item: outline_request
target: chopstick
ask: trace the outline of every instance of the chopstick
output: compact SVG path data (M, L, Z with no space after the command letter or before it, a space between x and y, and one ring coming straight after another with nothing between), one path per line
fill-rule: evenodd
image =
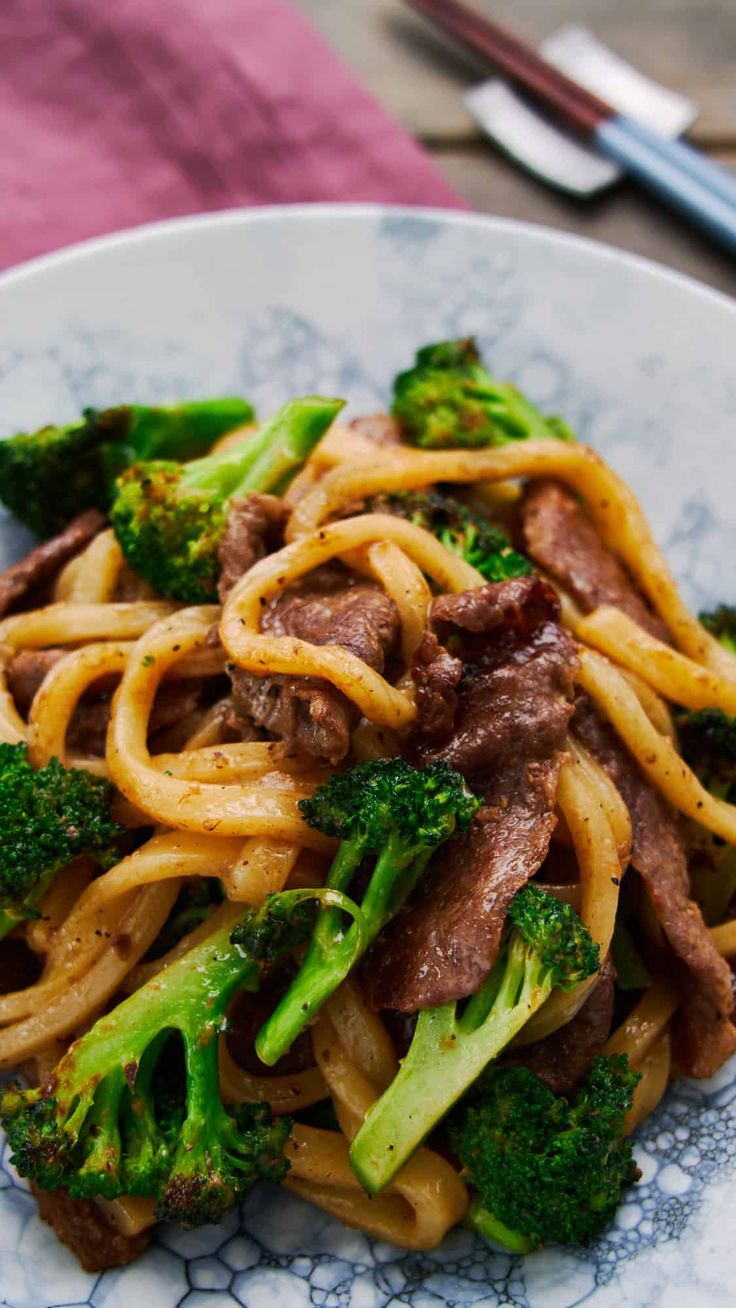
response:
M409 5L495 67L546 108L552 109L564 125L592 140L600 150L621 165L633 176L732 251L736 251L736 178L685 143L668 139L619 113L612 106L557 69L513 33L458 0L404 0Z
M432 20L450 34L503 72L546 105L554 107L568 127L590 134L614 112L611 107L543 59L538 53L506 29L456 0L404 0L408 5Z

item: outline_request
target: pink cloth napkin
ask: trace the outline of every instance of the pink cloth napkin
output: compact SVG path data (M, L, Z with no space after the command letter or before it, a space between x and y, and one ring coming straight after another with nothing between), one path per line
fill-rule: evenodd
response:
M421 150L372 99L295 10L278 0L0 0L0 265L7 265L83 238L154 219L242 205L307 201L376 201L456 207L464 205Z

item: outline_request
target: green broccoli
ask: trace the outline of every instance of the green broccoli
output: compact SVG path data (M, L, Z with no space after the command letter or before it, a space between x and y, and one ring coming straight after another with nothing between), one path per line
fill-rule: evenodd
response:
M682 755L704 786L717 797L731 803L736 802L736 718L714 707L696 711L681 710L675 716ZM687 826L690 860L690 872L693 889L707 923L713 925L722 921L736 890L736 847L727 844L697 823L691 821ZM700 614L704 624L728 650L736 654L736 609L722 604L714 612Z
M84 770L67 768L55 757L42 769L34 770L29 761L27 745L2 743L0 747L0 939L21 921L37 915L37 907L59 871L81 853L90 853L105 865L109 861L114 840L124 831L112 818L109 810L113 789L109 782Z
M408 491L395 493L377 498L372 506L375 511L387 512L406 519L432 533L449 550L477 569L486 580L495 582L530 574L532 570L531 564L524 556L513 549L505 532L455 499L440 494Z
M395 377L392 412L408 442L425 448L472 447L504 444L513 440L541 437L574 440L574 434L559 417L546 417L510 383L496 381L485 368L474 340L468 338L430 345L418 350L413 367Z
M301 900L294 901L290 913L248 932L262 952L246 951L241 942L255 913L247 910L242 926L221 928L118 1005L69 1048L45 1086L27 1091L13 1084L0 1097L0 1120L7 1132L14 1166L46 1191L63 1186L76 1199L133 1194L156 1198L158 1217L192 1226L218 1221L248 1194L256 1179L282 1180L288 1165L282 1153L291 1128L289 1119L274 1120L266 1103L225 1107L219 1089L218 1036L226 1028L228 1004L238 990L257 991L265 967L287 956L306 936L313 920ZM178 1051L171 1049L172 1032L183 1057L184 1089L172 1086L170 1072Z
M544 1242L587 1243L609 1225L620 1202L623 1189L640 1175L633 1161L631 1142L623 1138L623 1129L639 1074L630 1070L626 1056L596 1057L583 1083L571 1101L557 1096L526 1067L492 1067L482 1079L478 1098L461 1105L449 1122L449 1141L478 1197L470 1205L469 1222L481 1235L518 1253L527 1253Z
M355 1174L369 1193L375 1194L388 1185L411 1154L548 997L554 986L567 991L599 969L599 950L572 907L529 883L513 899L499 957L489 979L459 1012L457 1001L420 1011L413 1039L396 1079L370 1109L351 1146L350 1159Z
M723 645L731 653L736 655L736 606L721 604L714 610L710 612L701 612L699 616L702 623Z
M339 908L328 908L320 914L301 967L282 1000L261 1029L255 1044L260 1060L270 1066L277 1062L345 977L365 949L411 893L435 849L455 833L467 828L480 803L469 791L460 775L443 762L417 770L400 758L364 762L332 778L299 806L309 825L341 841L326 879L326 888L345 893L365 858L376 856L359 908L365 936L362 942L357 939L360 928L358 921L345 933Z
M183 465L160 460L139 463L127 469L119 479L110 517L121 548L131 567L162 595L193 604L216 601L220 568L218 552L231 498L255 491L281 494L343 406L343 401L315 396L290 401L254 435L224 451Z
M205 922L217 906L222 903L224 896L221 882L216 878L191 876L185 879L167 920L145 956L144 961L150 961L161 957L174 947L186 936Z
M12 512L42 539L58 532L78 514L92 507L107 510L111 501L115 478L132 462L143 459L190 459L204 454L219 437L253 419L253 408L241 398L225 398L163 406L123 405L104 410L87 409L80 420L64 426L47 426L33 433L19 433L0 443L0 498Z
M714 794L733 803L736 798L736 718L714 708L707 708L696 711L683 711L677 715L677 727L681 750L686 762L697 774L703 785Z

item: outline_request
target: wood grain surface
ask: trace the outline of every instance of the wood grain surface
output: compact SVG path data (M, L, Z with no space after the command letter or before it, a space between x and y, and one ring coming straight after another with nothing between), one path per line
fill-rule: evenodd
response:
M436 163L461 194L479 211L521 218L588 236L651 257L736 296L736 262L633 184L624 183L595 200L577 201L540 183L509 160L483 137L463 106L462 91L489 74L485 68L396 0L296 0L297 4L378 99L435 157ZM535 43L565 23L580 22L645 73L693 98L701 110L690 139L727 166L736 169L736 0L529 0L474 0L478 7Z

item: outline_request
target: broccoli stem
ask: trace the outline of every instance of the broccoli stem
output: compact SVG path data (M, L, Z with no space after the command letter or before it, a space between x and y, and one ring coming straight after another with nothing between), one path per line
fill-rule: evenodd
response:
M330 907L331 899L325 895L323 901L326 905L319 914L304 960L295 979L259 1032L255 1044L258 1057L268 1066L273 1066L288 1050L325 1001L339 986L380 929L381 923L369 920L364 904L359 907L343 893L360 859L359 853L351 871L348 867L356 855L355 842L346 842L354 847L347 853L341 848L335 861L340 863L333 881L331 868L323 892L331 891L339 895L339 907ZM343 926L343 914L346 910L353 918L353 923L346 932Z
M465 1225L476 1232L484 1239L492 1244L517 1255L527 1255L537 1247L530 1238L508 1227L486 1208L480 1199L476 1198L470 1204L465 1220Z
M217 1032L213 1033L205 1040L193 1030L183 1032L187 1078L186 1085L186 1113L177 1147L173 1170L179 1179L196 1175L201 1171L202 1157L212 1161L220 1158L230 1140L232 1123L222 1104L219 1086Z
M162 406L147 406L134 404L130 406L131 422L127 443L131 448L131 457L136 460L159 459L172 459L184 461L203 455L217 439L231 431L252 421L255 417L253 406L241 397L224 397Z
M152 1081L160 1055L170 1036L170 1031L164 1030L147 1048L139 1064L132 1099L126 1102L124 1119L126 1144L125 1175L125 1187L128 1193L150 1195L152 1181L162 1178L170 1161L168 1145L162 1140L154 1107Z
M547 998L553 986L552 972L518 934L511 931L507 946L486 983L459 1015L457 1001L421 1011L411 1045L398 1074L385 1093L373 1104L351 1146L350 1157L352 1169L369 1194L376 1194L389 1184L408 1158L496 1055L497 1056Z
M77 1184L81 1194L88 1183L94 1188L94 1192L110 1199L120 1193L120 1179L122 1144L119 1121L122 1100L127 1088L123 1066L117 1066L104 1076L97 1090L84 1122L83 1135L91 1144L85 1160L78 1173Z
M230 449L202 458L183 468L180 483L181 490L215 490L225 498L241 495L251 491L282 493L295 470L301 467L318 441L344 405L344 401L316 396L307 396L287 403L255 433Z
M256 1040L256 1052L263 1063L272 1067L283 1055L326 1000L338 987L380 931L388 916L393 914L412 890L433 851L424 849L419 856L414 848L408 848L398 833L392 833L377 861L366 892L361 902L361 921L355 921L348 931L344 932L341 908L327 908L321 912L298 974L276 1008L261 1029ZM344 893L364 856L367 842L362 837L342 841L326 879L324 887ZM402 878L401 873L407 871L410 875Z
M82 1038L69 1052L74 1064L74 1083L90 1085L90 1102L93 1090L101 1079L119 1067L127 1069L127 1076L132 1080L146 1048L163 1028L179 1029L185 1040L203 1040L203 1030L214 1030L222 1019L230 999L237 988L257 990L260 976L259 965L230 944L231 926L226 926L157 976L154 1005L149 986L142 987L100 1020L93 1029L94 1038ZM207 978L207 988L203 989L203 977Z
M0 908L0 940L4 939L23 919L15 917Z

